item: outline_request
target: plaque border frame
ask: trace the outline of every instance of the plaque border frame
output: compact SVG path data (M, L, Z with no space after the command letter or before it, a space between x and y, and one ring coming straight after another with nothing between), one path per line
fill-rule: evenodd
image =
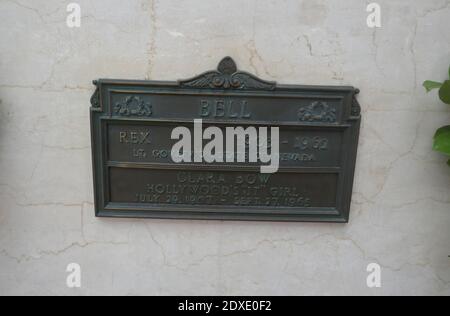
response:
M95 215L99 217L128 218L142 218L196 220L217 220L303 222L330 222L345 223L349 221L361 118L361 108L356 98L360 90L350 86L321 86L281 84L260 79L256 76L246 72L238 71L235 62L230 57L226 57L219 64L217 70L209 71L187 80L169 81L100 79L93 82L96 88L91 100L90 116ZM342 99L341 116L333 123L311 122L299 122L298 126L338 129L345 129L341 154L341 171L338 179L336 208L304 208L304 212L298 212L291 214L280 212L280 210L290 211L292 207L277 208L270 211L270 207L240 207L238 212L236 207L226 206L213 207L206 205L178 206L163 204L150 206L146 204L138 206L131 203L106 203L109 187L106 169L110 167L106 162L107 152L107 139L106 122L117 121L154 122L159 120L138 117L122 118L113 116L111 99L112 92L136 94L163 93L181 95L192 95L237 96L296 97L303 96L320 99ZM264 124L280 125L275 122L251 122L239 125ZM333 168L317 167L312 172L328 171ZM204 121L207 123L226 124L227 121L216 120ZM172 122L188 123L176 120L161 119L162 122ZM242 170L251 169L251 167L231 167ZM214 170L225 168L215 166ZM183 165L185 170L191 165ZM279 172L292 172L285 169ZM309 172L306 167L302 172ZM251 212L254 208L258 212Z

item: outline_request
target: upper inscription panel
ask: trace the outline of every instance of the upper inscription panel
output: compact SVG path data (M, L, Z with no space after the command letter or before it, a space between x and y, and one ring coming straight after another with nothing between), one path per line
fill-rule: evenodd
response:
M304 221L348 222L358 139L361 109L355 97L360 92L352 87L337 87L290 85L281 85L261 79L249 73L238 70L234 61L226 56L215 71L209 71L190 79L173 82L113 80L99 80L94 82L97 88L91 99L91 122L96 216L201 219ZM225 139L230 128L246 132L244 139L237 137L231 147L210 150L218 160L193 160L177 161L173 156L173 150L179 140L172 137L178 127L193 137L189 147L193 158L197 155L196 148L209 148L215 137L202 138L208 129L213 129L217 135L223 135ZM252 150L259 151L264 144L279 164L274 174L262 174L257 161L251 161ZM265 128L278 131L278 137L264 142L260 132ZM244 150L241 161L227 160L230 153L238 156ZM256 131L256 148L251 141L252 131ZM197 122L203 122L200 139ZM262 157L260 152L255 158Z

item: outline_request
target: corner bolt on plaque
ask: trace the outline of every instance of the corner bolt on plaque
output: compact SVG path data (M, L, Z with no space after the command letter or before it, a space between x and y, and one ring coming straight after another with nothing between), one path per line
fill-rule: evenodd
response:
M137 218L298 221L348 222L361 117L361 109L355 97L360 90L346 86L325 86L283 85L259 79L250 73L239 71L231 58L227 57L220 62L217 70L206 72L191 79L171 82L116 80L103 79L95 81L96 89L91 101L91 126L95 205L96 215L102 217L132 217ZM261 173L261 165L251 162L207 162L194 159L178 162L173 161L172 149L178 141L172 137L174 129L181 128L196 134L194 121L201 120L204 128L214 126L219 133L231 127L254 128L275 128L279 129L278 160L279 165L275 173ZM201 139L201 145L206 145L207 140ZM245 149L250 146L245 138Z

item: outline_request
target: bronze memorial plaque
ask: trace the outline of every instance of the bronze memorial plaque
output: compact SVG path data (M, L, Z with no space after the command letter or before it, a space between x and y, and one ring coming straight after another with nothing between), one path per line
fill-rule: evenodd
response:
M360 91L350 86L325 86L283 85L262 80L247 72L238 71L233 60L228 57L221 61L217 70L207 72L191 79L173 82L116 80L102 79L94 82L97 88L92 98L91 121L93 166L96 216L135 217L187 219L309 221L347 222L349 218L355 163L358 143L361 111L355 96Z

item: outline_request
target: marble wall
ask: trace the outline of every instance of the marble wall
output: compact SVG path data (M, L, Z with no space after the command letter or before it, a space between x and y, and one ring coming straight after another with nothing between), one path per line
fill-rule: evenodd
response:
M88 295L92 294L245 295L315 295L450 294L450 169L445 164L446 158L431 150L432 137L436 128L449 123L450 109L439 101L435 93L426 94L420 84L426 79L444 80L447 75L450 58L450 0L378 0L382 10L382 28L369 28L366 23L368 1L356 0L202 0L80 0L82 19L80 28L68 28L66 22L68 1L48 0L0 0L0 294ZM218 60L227 55L232 56L241 68L266 79L285 83L353 85L361 89L359 100L364 110L350 224L338 224L143 220L101 219L94 217L89 117L90 97L94 90L91 81L97 78L161 79L168 80L190 77L198 72L216 67ZM66 286L67 264L79 263L82 270L82 288L71 289ZM382 288L368 288L366 266L372 262L380 264L382 271Z

